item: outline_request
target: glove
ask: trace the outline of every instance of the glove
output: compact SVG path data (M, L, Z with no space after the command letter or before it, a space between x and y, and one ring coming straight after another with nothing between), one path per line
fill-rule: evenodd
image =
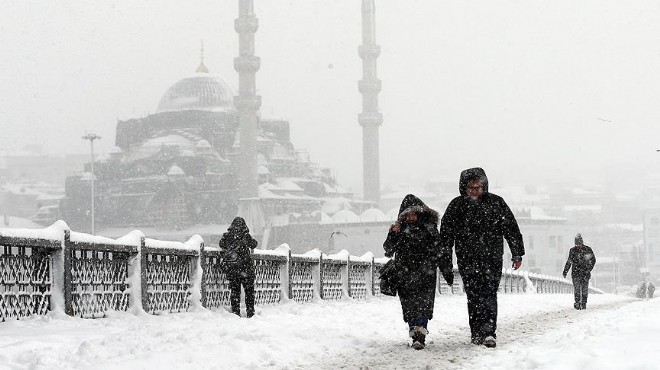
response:
M452 270L446 270L441 272L444 278L448 285L452 286L454 281L454 277L453 272Z
M565 273L562 274L565 279L567 275L566 273Z
M521 267L522 261L522 257L520 256L513 256L511 260L512 262L512 268L515 270L519 269Z

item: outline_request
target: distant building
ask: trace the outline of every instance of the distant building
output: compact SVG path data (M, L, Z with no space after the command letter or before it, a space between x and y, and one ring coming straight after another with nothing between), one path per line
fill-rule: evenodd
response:
M239 196L238 181L240 140L238 114L232 103L233 92L222 78L209 72L202 63L195 74L176 83L164 93L155 113L145 117L118 121L116 131L116 144L120 151L101 161L95 163L95 214L97 229L112 228L142 228L185 229L197 224L226 224L236 216ZM326 198L353 196L339 187L329 171L310 161L306 153L296 150L290 140L289 121L259 118L257 134L257 155L259 195L267 217L293 212L307 214L320 209ZM66 195L61 204L62 216L73 230L89 230L91 179L88 163L85 168L86 174L68 177L66 181Z
M0 153L0 213L23 218L30 218L41 225L49 225L59 217L57 208L60 200L64 195L64 182L66 177L80 170L83 164L89 160L89 155L72 155L56 156L43 154L39 146L31 146L20 152L8 154Z

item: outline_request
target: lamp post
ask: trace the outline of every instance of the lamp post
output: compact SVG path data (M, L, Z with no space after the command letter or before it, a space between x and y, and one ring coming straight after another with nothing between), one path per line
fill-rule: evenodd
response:
M91 180L90 178L91 184L91 234L94 235L95 233L95 209L94 202L95 197L94 180L94 147L93 143L95 139L101 139L101 137L93 133L89 133L81 138L90 141L91 155L90 167L91 175Z

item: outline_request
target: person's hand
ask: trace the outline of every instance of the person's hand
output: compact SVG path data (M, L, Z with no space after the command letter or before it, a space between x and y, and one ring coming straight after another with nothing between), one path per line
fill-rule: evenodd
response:
M515 270L519 269L521 267L522 263L521 259L520 261L514 261L512 265L512 268Z
M400 232L400 224L397 222L395 222L391 227L391 231L395 232L396 233Z
M565 273L562 274L565 279L567 275L566 273Z

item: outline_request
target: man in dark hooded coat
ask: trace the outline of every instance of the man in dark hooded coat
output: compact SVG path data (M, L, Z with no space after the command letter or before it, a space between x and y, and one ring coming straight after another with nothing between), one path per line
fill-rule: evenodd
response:
M418 198L409 193L404 199L401 204L397 221L392 225L384 243L385 256L390 257L394 256L394 262L399 282L397 289L403 312L403 320L409 325L409 334L413 341L412 346L416 349L423 349L425 345L425 338L428 333L427 328L428 321L432 319L433 313L436 283L440 252L438 225L438 213L427 206ZM439 266L450 286L453 282L451 259L448 265Z
M514 269L519 269L524 253L523 239L515 217L503 198L488 191L488 180L483 168L472 168L461 172L459 184L460 196L453 199L448 206L442 218L440 228L443 257L451 259L452 248L455 247L458 267L466 292L472 343L489 347L496 347L497 309L497 293L502 273L503 262L504 240L508 243L511 252Z
M563 271L564 278L572 267L571 275L574 288L574 308L578 310L586 309L586 305L588 296L588 287L592 269L595 265L596 261L595 255L592 249L588 246L583 244L583 238L579 232L575 237L575 246L570 249L568 258Z
M250 234L244 219L240 217L236 217L222 237L219 242L223 269L229 282L231 310L235 314L240 316L240 302L241 284L245 292L246 316L251 318L254 314L255 294L254 290L255 272L255 267L251 255L258 243Z

